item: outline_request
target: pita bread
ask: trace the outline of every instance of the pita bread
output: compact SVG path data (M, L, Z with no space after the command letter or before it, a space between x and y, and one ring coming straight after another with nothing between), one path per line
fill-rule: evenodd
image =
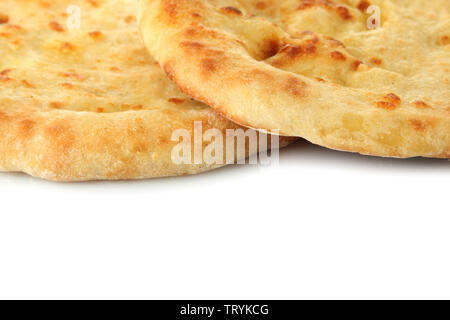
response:
M270 130L279 129L283 134L303 137L314 143L334 149L371 155L395 157L412 157L416 156L450 158L450 0L444 0L181 0L142 0L141 32L147 47L168 74L185 93L210 105L228 118L242 125ZM378 28L372 29L377 20L380 24ZM377 19L378 9L381 20Z
M22 171L31 175L59 181L71 181L109 179L134 179L192 174L216 168L221 165L176 165L171 160L171 151L177 143L170 140L175 129L193 130L194 121L201 121L205 131L212 127L220 130L240 128L234 124L218 115L207 106L193 100L180 92L167 78L155 61L150 57L140 40L136 18L138 7L138 1L62 0L55 1L3 0L0 4L0 110L0 169L4 171ZM80 29L70 29L69 19L74 18L73 14L81 14ZM80 10L71 12L69 6L77 6Z

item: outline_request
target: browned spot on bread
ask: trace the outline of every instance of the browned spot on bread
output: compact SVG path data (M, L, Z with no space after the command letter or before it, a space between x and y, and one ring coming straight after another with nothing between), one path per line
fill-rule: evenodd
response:
M431 124L427 121L418 119L413 119L409 120L410 125L417 131L421 131L420 132L424 131L428 128L429 128Z
M131 107L133 108L131 109L136 110L142 110L143 109L143 105L135 105Z
M59 32L63 32L64 30L64 29L59 23L55 21L51 21L49 24L49 27L54 31Z
M224 7L220 8L220 11L223 13L228 14L241 16L242 15L242 11L237 8L230 6L226 6L228 7Z
M337 5L337 4L330 0L301 0L301 2L297 10L304 10L309 9L315 7L322 7L329 10L335 10L340 17L345 20L349 20L353 18L348 9L348 8L341 5Z
M132 15L130 15L124 18L124 20L125 22L129 24L136 21L136 17Z
M282 53L286 55L289 59L294 59L298 56L302 55L304 52L303 47L299 45L285 45L280 51L280 53Z
M352 68L355 72L356 71L358 70L360 65L364 63L363 62L359 60L355 60L352 64Z
M397 96L397 95L393 93L390 93L384 96L382 101L377 101L376 104L378 107L384 109L389 110L393 110L397 108L401 103L401 98Z
M208 39L212 39L228 41L229 37L226 35L216 30L210 28L206 28L206 27L196 22L192 22L189 26L185 28L183 32L185 37L185 39L189 39L201 41L204 41Z
M214 72L218 69L219 62L215 59L211 58L205 58L201 60L201 68L203 73L207 75L208 75Z
M56 102L54 101L49 103L49 107L55 109L61 109L63 105L61 102Z
M160 146L167 145L169 141L167 137L165 136L159 136L157 139L157 144Z
M377 101L376 104L378 108L381 108L387 110L392 110L396 109L396 105L390 102L386 101Z
M334 6L335 5L332 1L328 0L303 0L299 1L301 2L298 8L298 10L303 10L311 8L317 6L321 6L326 8L330 8Z
M199 32L198 32L197 28L193 27L190 27L185 29L184 33L188 38L192 38L198 35Z
M426 102L422 101L417 101L413 102L414 106L420 109L424 109L431 108Z
M66 89L74 89L74 85L70 83L63 83L60 85Z
M330 54L331 58L335 60L341 61L345 61L346 59L345 55L339 51L332 51Z
M286 82L285 88L289 94L296 96L304 96L305 93L306 83L302 81L295 76L289 76Z
M317 48L316 44L318 40L315 36L314 38L306 40L304 44L288 44L284 46L279 50L278 54L280 55L275 58L277 59L272 62L272 65L277 66L282 66L288 64L296 59L300 58L305 55L313 55L317 52Z
M24 119L19 122L19 135L23 137L24 138L30 137L31 136L36 123L33 120L29 119Z
M60 72L59 75L66 78L74 78L78 80L82 81L86 80L86 77L74 72L70 72L66 73L64 72Z
M23 41L20 39L17 39L13 40L10 44L15 47L18 47L23 44Z
M164 71L170 80L175 81L175 76L174 69L171 63L169 62L165 63L164 63L162 67Z
M165 12L170 19L173 20L177 15L177 6L176 4L177 0L171 0L167 1L163 1L162 4L162 8L163 12Z
M13 69L6 69L2 71L1 70L0 75L5 76L9 74L9 73L13 71Z
M272 57L277 54L280 48L280 45L278 41L279 40L269 39L265 41L264 41L262 45L261 51L262 53L262 60L268 59L268 58Z
M74 45L69 42L63 42L60 46L59 50L63 53L67 53L67 52L75 50L77 48Z
M104 112L104 108L100 107L99 106L96 110L97 113L103 113Z
M319 37L316 35L315 34L312 38L306 39L306 43L309 43L318 44L320 41Z
M340 41L332 37L328 36L324 36L325 39L328 40L328 43L335 47L344 47L345 49L345 44Z
M201 49L205 47L203 44L197 41L184 41L180 43L180 46L183 47L191 49Z
M92 6L96 8L100 7L99 6L99 4L97 0L87 0L88 3Z
M446 45L450 44L450 36L446 35L439 37L438 41L437 39L437 44L440 45Z
M185 99L175 98L171 98L167 100L171 103L177 104L181 104L185 102Z
M370 59L370 62L373 64L377 65L381 65L383 62L381 58L374 57Z
M384 100L393 104L396 106L399 106L401 103L402 102L400 97L393 93L390 93L384 96Z
M259 10L263 10L267 8L267 4L263 1L259 1L255 3L255 7Z
M46 8L50 7L50 5L49 1L45 0L41 0L40 2L39 0L39 4L42 8Z
M201 14L197 13L198 12L194 12L190 15L194 18L201 18L202 17Z
M0 121L4 121L9 120L9 117L5 112L1 111L0 112Z
M12 78L6 76L0 75L0 80L1 82L5 82L12 81Z
M92 38L96 39L101 37L103 35L102 32L98 31L91 31L93 32L89 32L88 35Z
M21 82L25 87L30 88L34 88L34 87L31 83L26 80L22 80Z
M5 28L12 30L19 31L24 30L21 26L17 25L7 25Z
M312 54L316 53L317 49L317 48L315 44L316 43L311 42L309 43L307 43L305 48L305 52L308 54Z
M367 10L370 6L371 5L370 2L366 1L367 0L362 0L362 2L361 0L357 6L358 9L363 12L366 13Z
M348 9L349 8L347 8L343 6L339 6L338 8L337 6L337 11L340 16L345 20L349 20L353 18Z
M326 82L324 79L317 77L314 79L318 82L319 82L323 83Z
M0 24L5 24L9 22L9 16L4 14L0 14Z

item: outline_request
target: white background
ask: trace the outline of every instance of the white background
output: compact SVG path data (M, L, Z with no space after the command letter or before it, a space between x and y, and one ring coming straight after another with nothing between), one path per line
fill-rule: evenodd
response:
M450 298L450 219L449 198L450 166L447 160L398 160L373 158L325 150L302 141L282 151L280 167L233 166L198 176L134 182L117 182L62 184L46 182L19 174L0 174L0 298L99 298L216 299L417 298Z

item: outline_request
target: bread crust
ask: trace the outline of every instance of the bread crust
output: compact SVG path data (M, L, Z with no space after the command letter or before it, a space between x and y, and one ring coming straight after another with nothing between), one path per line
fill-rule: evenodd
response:
M25 172L30 175L56 181L114 180L125 179L139 179L193 174L217 168L223 165L193 164L178 165L172 162L171 151L178 142L171 141L172 133L178 129L185 129L193 135L194 122L201 122L204 131L213 128L221 130L242 128L217 114L207 106L181 93L167 78L156 62L151 58L141 43L137 26L138 1L92 1L74 2L66 0L45 1L7 0L0 2L0 13L7 17L0 26L0 148L0 170ZM66 9L73 3L81 7L81 29L69 30L66 24L68 18ZM285 145L290 139L283 139L280 145Z
M314 143L333 149L378 156L403 158L418 157L450 158L450 44L448 31L450 26L450 2L446 0L322 1L305 0L265 1L241 0L142 0L140 29L147 48L183 92L211 106L226 117L246 127L278 130L285 135L302 137ZM381 28L374 30L367 29L366 22L370 16L364 11L371 5L377 5L381 11Z

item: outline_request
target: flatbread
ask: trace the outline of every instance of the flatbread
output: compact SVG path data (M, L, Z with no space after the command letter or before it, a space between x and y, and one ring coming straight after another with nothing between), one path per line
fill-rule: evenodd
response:
M137 26L138 1L132 0L1 0L0 8L0 171L22 171L34 176L60 181L72 181L110 179L134 179L193 174L219 167L223 164L174 164L170 153L178 143L170 140L175 129L185 129L192 133L195 121L201 121L204 131L213 128L223 131L240 127L218 115L207 106L184 95L170 82L157 64L150 56L141 42ZM81 23L77 27L76 18L79 13Z
M145 44L167 73L185 93L210 105L228 118L242 125L270 130L280 130L282 134L303 137L314 143L334 149L387 157L412 157L416 156L450 158L450 0L442 0L196 0L143 0L140 26ZM372 29L376 21L380 22L379 28ZM375 19L379 9L381 20Z

